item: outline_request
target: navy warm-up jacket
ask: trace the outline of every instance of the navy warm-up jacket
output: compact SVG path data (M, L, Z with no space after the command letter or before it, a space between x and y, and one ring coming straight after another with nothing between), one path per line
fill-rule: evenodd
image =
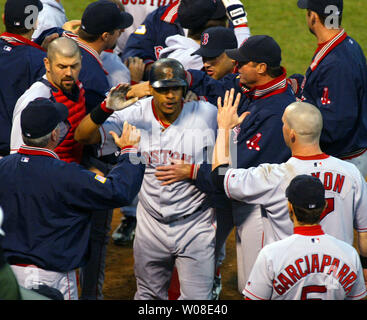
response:
M14 264L21 263L33 264L43 269L61 272L73 270L85 264L90 228L91 210L102 210L122 207L130 204L140 189L145 169L144 164L132 164L129 159L129 154L121 155L117 164L106 178L95 174L74 163L67 163L58 159L57 155L52 151L40 148L22 146L16 154L9 155L0 160L0 205L3 209L4 215L3 229L6 234L2 242L5 255L9 262Z

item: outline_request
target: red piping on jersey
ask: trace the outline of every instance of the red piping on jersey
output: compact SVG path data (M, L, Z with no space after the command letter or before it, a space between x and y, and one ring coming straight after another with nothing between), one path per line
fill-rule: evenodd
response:
M161 120L160 119L157 114L155 110L154 98L153 100L152 98L152 108L153 114L156 119L159 123L160 124L166 129L172 124L165 123ZM183 107L183 103L181 103L181 110Z
M322 235L324 234L324 230L323 232L321 225L314 225L310 226L302 226L294 227L294 234L298 234L308 236L313 236Z
M347 38L347 35L344 29L333 38L327 42L319 45L315 53L315 55L312 62L310 66L311 70L314 71L323 59L336 47Z
M250 98L254 100L261 99L269 97L273 95L280 94L286 91L288 86L288 85L286 77L286 69L282 67L281 67L283 71L282 75L263 85L259 86L255 86L254 88L250 89L249 89L244 85L240 83L239 85L241 88L243 93Z
M26 38L16 34L5 32L0 35L0 38L11 44L15 46L28 45L34 47L38 49L46 52L47 51L36 43Z
M180 4L180 0L174 2L170 5L168 7L161 17L160 19L165 22L173 24L176 20L178 15L178 8Z
M43 148L27 146L26 145L22 145L18 150L18 153L28 155L36 155L52 157L52 158L59 159L58 155L54 152L51 150Z
M324 153L321 154L308 156L293 156L291 157L296 158L300 160L321 160L329 158L330 156Z
M250 290L244 289L244 291L250 294L260 300L266 300L266 299L259 297L249 291ZM248 300L253 300L249 298ZM246 298L245 300L247 300Z

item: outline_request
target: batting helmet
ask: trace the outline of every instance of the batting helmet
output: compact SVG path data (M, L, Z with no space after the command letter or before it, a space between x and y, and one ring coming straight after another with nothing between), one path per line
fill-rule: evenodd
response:
M150 85L154 88L184 87L184 96L188 88L188 83L187 83L185 70L180 62L174 59L167 58L163 58L155 62L152 66L150 72L149 79Z

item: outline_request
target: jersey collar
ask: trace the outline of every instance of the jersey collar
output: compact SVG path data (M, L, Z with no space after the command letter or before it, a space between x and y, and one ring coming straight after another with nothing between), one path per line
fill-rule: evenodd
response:
M295 158L296 158L300 160L321 160L329 158L330 156L324 153L321 154L308 156L291 156Z
M266 98L273 95L282 93L286 91L288 86L288 85L286 77L286 69L282 67L283 73L282 75L265 84L261 86L256 86L254 87L255 88L249 89L240 83L240 86L244 94L250 98L254 100Z
M347 38L347 34L343 28L336 36L327 42L320 45L318 47L315 53L315 55L311 64L310 67L311 70L314 71L323 59L336 47Z
M58 155L53 151L48 149L36 147L26 146L28 145L23 145L18 149L18 153L21 154L30 155L34 155L45 156L57 159L59 159Z
M95 60L97 60L97 61L102 69L106 75L110 74L104 69L102 60L100 56L97 51L92 48L81 41L80 40L78 36L70 32L64 31L63 34L64 37L70 38L77 42L79 46L89 53L91 55L92 55Z
M17 46L26 45L31 46L40 50L45 51L47 51L46 50L34 42L20 35L5 32L0 35L0 38L12 45Z
M313 236L322 235L324 234L324 230L323 232L321 225L317 224L319 225L307 226L302 226L294 227L294 234L298 234L306 236Z
M173 2L173 3L169 5L163 14L160 19L165 22L172 24L175 23L176 20L178 15L178 8L180 4L180 0L176 1Z

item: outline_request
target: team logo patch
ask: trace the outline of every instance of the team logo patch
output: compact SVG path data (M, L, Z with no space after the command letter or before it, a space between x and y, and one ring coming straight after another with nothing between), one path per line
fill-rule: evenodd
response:
M5 51L9 52L13 49L9 46L5 45L3 48L4 52Z
M95 177L96 180L104 184L105 183L107 179L106 178L101 176L97 174Z
M321 99L321 103L324 105L328 105L331 104L331 100L329 98L329 88L325 87L323 91L323 95Z
M246 142L247 146L249 150L253 150L260 151L261 148L260 147L258 144L262 136L262 134L261 133L257 133L256 135Z
M155 55L157 60L158 60L160 55L160 51L164 49L163 48L162 46L155 46L154 49Z
M204 33L202 36L202 42L201 44L203 45L207 45L209 37L209 34L208 33Z
M143 35L146 33L146 26L144 25L140 25L135 31L134 33L136 34Z
M29 161L29 157L22 157L21 160L21 162L28 163Z

